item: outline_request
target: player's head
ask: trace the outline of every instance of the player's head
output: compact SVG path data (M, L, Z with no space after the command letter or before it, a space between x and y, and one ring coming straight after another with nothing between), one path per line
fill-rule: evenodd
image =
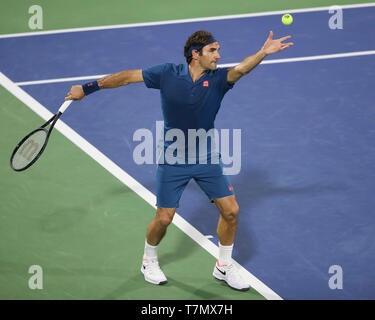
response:
M193 33L187 40L185 44L184 51L184 55L188 64L189 64L193 61L201 65L204 69L215 70L217 67L217 61L221 58L218 52L220 48L219 44L212 34L204 30L200 30Z

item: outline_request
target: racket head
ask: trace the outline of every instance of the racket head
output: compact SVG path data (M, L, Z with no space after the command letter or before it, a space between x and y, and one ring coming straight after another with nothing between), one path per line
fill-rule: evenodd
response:
M28 168L37 161L40 156L43 152L47 144L49 136L49 131L44 128L38 128L30 133L26 136L18 143L13 152L10 159L10 165L13 170L18 171L22 171Z

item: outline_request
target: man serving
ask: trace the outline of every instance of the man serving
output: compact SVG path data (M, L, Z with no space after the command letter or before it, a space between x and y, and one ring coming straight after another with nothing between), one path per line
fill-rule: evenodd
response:
M218 68L220 44L208 31L198 30L187 39L184 49L186 64L165 63L145 69L123 71L109 75L93 82L72 86L65 100L78 100L100 89L113 88L138 82L144 82L147 87L160 90L162 111L164 119L164 132L175 129L184 132L186 142L190 129L208 131L214 128L214 122L224 96L236 82L258 65L266 56L284 50L294 44L282 42L292 37L288 36L278 39L273 39L273 34L271 30L266 41L260 50L244 59L241 63L230 69ZM167 230L179 205L179 200L189 180L194 179L210 200L215 203L220 213L217 229L219 241L219 256L214 267L213 275L216 279L225 281L232 289L244 291L249 290L249 285L240 275L232 261L232 252L237 226L239 209L232 186L228 178L223 172L220 156L215 153L212 140L204 151L186 144L178 147L184 157L168 154L168 147L174 142L164 138L164 162L158 164L157 175L157 205L156 215L148 225L141 269L146 281L158 285L167 283L167 279L160 267L158 261L157 249Z

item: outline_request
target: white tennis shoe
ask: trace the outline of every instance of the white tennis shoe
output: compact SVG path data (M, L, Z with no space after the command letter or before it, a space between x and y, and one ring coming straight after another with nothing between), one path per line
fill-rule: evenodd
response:
M153 284L160 285L166 284L168 282L166 277L163 272L160 268L157 258L149 259L151 258L143 258L142 261L141 271L144 275L145 280Z
M217 262L214 268L213 275L217 280L225 281L230 287L236 290L243 291L245 291L249 290L250 286L241 276L238 270L234 265L232 262L230 265L220 265L218 261Z

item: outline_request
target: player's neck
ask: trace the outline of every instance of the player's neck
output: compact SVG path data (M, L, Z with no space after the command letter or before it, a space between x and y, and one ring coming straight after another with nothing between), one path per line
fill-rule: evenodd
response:
M202 68L199 64L194 61L191 61L190 65L189 63L189 70L191 77L194 83L195 82L206 72L206 70Z

